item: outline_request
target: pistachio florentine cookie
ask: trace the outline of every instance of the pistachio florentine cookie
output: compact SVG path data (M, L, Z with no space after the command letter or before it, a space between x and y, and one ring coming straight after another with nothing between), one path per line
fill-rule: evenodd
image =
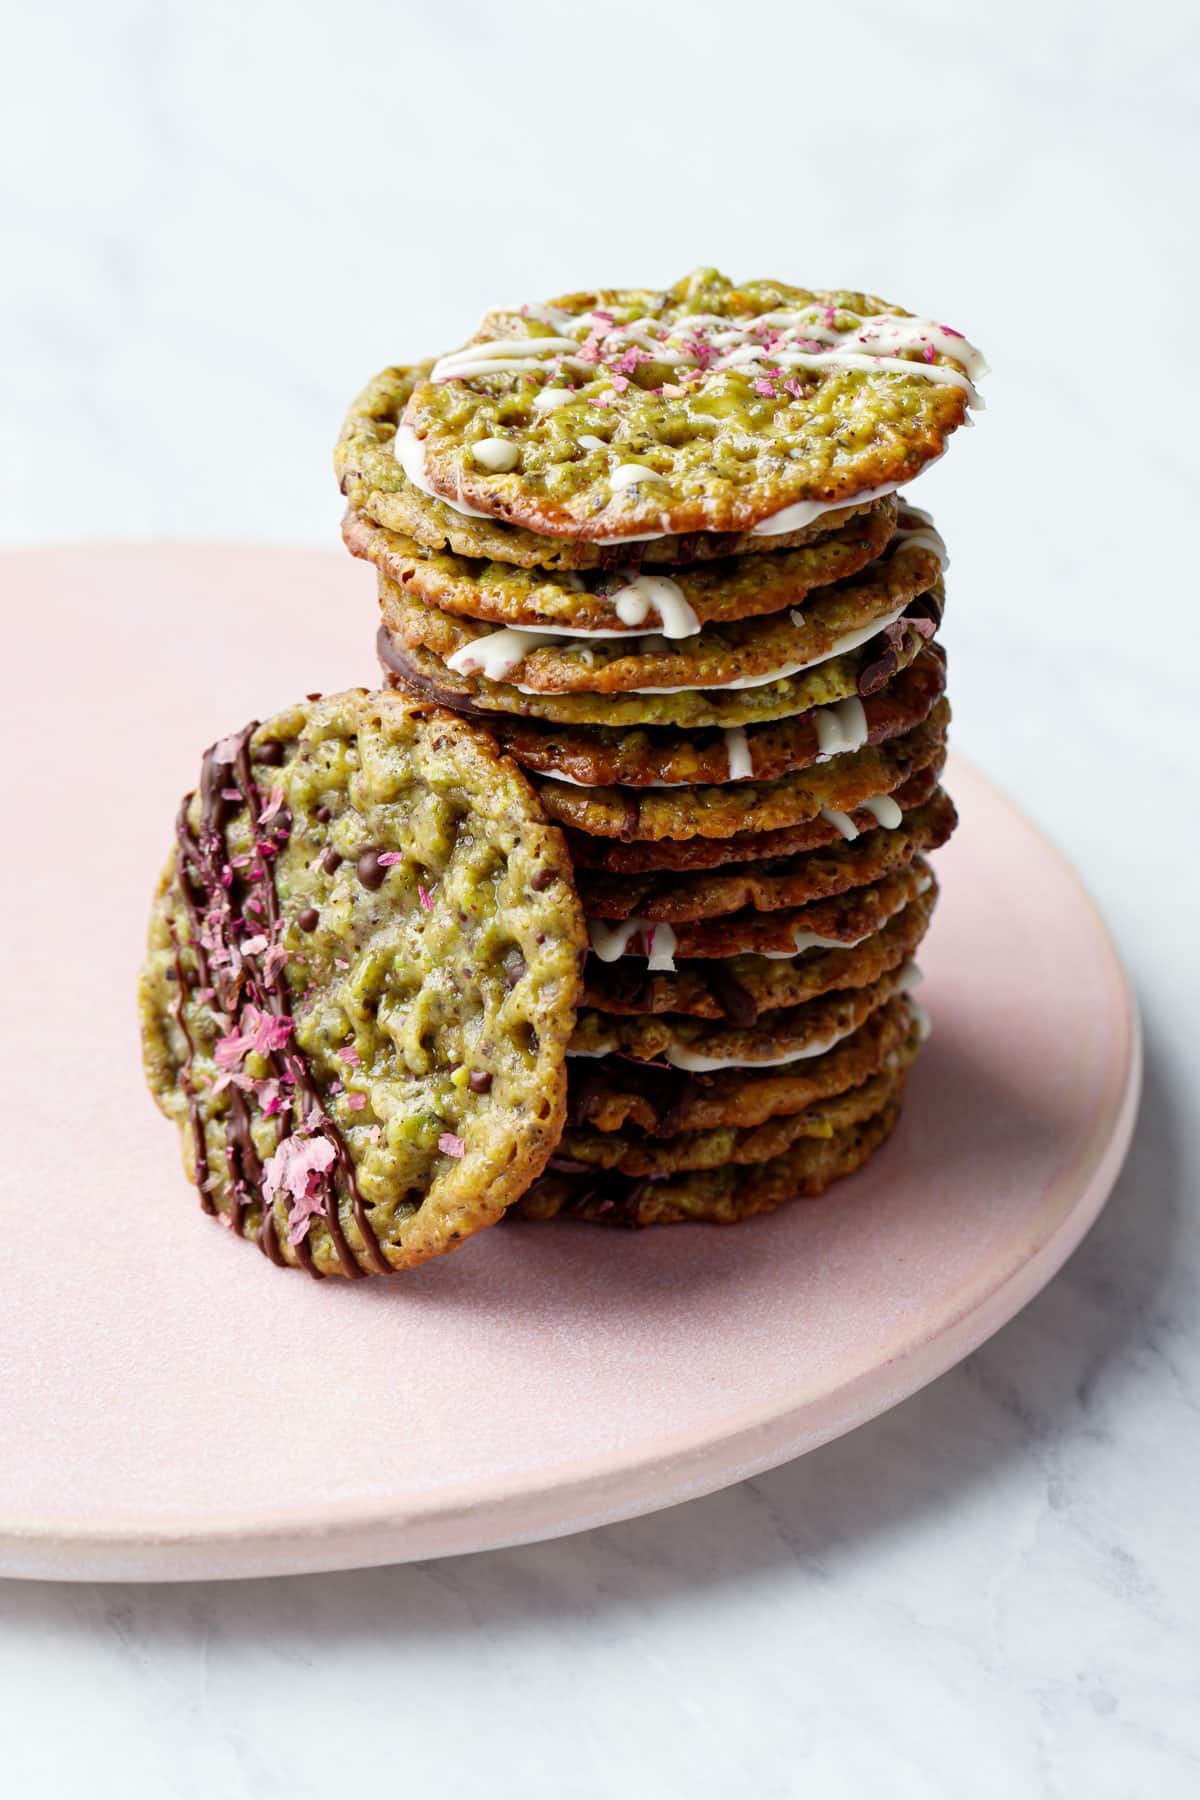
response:
M280 1264L299 1264L315 1275L385 1274L425 1261L496 1221L545 1165L565 1119L565 1048L573 1028L586 935L563 837L544 817L526 781L490 740L455 716L359 689L300 705L216 743L205 755L199 788L180 806L175 847L155 896L140 994L146 1072L157 1104L180 1128L184 1162L206 1210Z
M860 834L853 842L738 865L717 872L660 870L633 874L611 874L599 869L576 870L577 886L588 917L622 921L636 915L651 922L672 924L697 920L718 920L747 909L766 913L808 905L876 881L946 843L954 828L957 816L948 795L939 789L928 803L909 812L893 830L878 828Z
M609 1133L568 1126L548 1167L550 1172L579 1174L608 1168L626 1176L659 1179L671 1173L764 1162L784 1153L800 1139L830 1139L840 1130L874 1116L899 1090L920 1046L920 1033L914 1024L904 1041L888 1055L880 1069L858 1084L755 1126L718 1126L705 1131L682 1131L666 1138L629 1129Z
M476 511L544 534L618 543L650 534L749 531L809 524L826 509L895 489L939 455L976 398L972 379L985 371L983 359L961 334L858 292L804 289L766 280L736 286L712 269L699 270L667 290L607 289L571 295L543 306L492 310L468 345L441 358L412 389L394 446L408 476L459 510Z
M854 699L841 713L814 709L770 724L748 727L732 739L718 729L684 732L668 727L567 727L505 717L491 720L490 729L510 755L532 773L587 787L666 787L720 783L734 779L766 781L826 759L847 744L848 711L861 707L862 742L875 746L908 731L927 717L945 689L945 655L940 645L929 642L908 669L902 670L889 685L861 701Z
M567 725L608 726L668 726L680 729L732 729L772 722L876 693L917 658L936 629L943 598L936 587L858 646L835 654L788 675L754 681L756 685L605 694L585 691L539 693L515 681L493 680L481 673L460 672L422 646L406 647L401 637L404 607L392 583L380 577L382 628L376 643L383 668L403 689L470 716L485 717L497 713ZM929 617L929 606L936 606L937 618Z
M661 630L644 621L638 634L573 630L563 625L548 633L487 625L436 609L411 589L388 580L388 632L406 650L429 650L457 674L481 673L493 682L512 681L529 693L656 694L691 688L751 687L779 679L865 644L899 619L916 599L934 586L942 566L934 552L922 543L901 542L849 580L812 592L803 605L776 607L770 614L704 624L694 612L678 613L659 602L668 615Z
M617 569L634 559L639 566L668 567L719 558L785 551L819 541L850 522L888 509L888 498L866 499L823 511L810 523L759 537L752 533L699 531L661 536L617 546L540 534L484 514L466 512L439 497L424 478L419 450L398 428L416 383L427 377L433 364L428 362L390 367L375 377L351 405L335 450L334 465L341 490L361 517L430 549L478 560L546 570Z
M721 624L772 613L802 604L810 592L850 578L884 552L894 532L898 504L889 496L813 543L771 555L746 554L675 567L670 575L642 573L632 566L590 572L586 580L573 571L522 567L493 558L471 558L432 549L413 538L381 527L353 506L343 519L343 539L351 552L366 559L414 599L431 608L473 620L533 631L603 632L626 639L650 628L678 636L680 623Z
M821 815L796 825L776 829L738 832L726 837L644 840L601 838L581 830L569 829L565 836L576 868L605 870L613 873L694 871L753 861L770 860L830 845L840 840L853 842L876 827L899 828L912 810L923 807L938 790L941 757L913 774L892 794L880 797L875 804L836 818Z
M775 1067L733 1067L713 1073L686 1073L670 1067L618 1059L594 1060L574 1059L569 1066L568 1115L571 1128L589 1127L600 1132L635 1131L662 1139L726 1128L749 1128L804 1109L853 1088L881 1070L921 1024L908 996L895 995L873 1011L858 1029L818 1056Z
M519 1217L534 1219L571 1218L594 1223L630 1226L693 1223L731 1224L773 1211L795 1199L820 1197L833 1182L858 1170L890 1134L899 1117L903 1084L900 1080L879 1111L824 1138L802 1138L771 1160L633 1179L612 1171L577 1173L549 1172L538 1180L515 1209Z
M739 834L767 833L821 818L837 827L864 807L879 822L899 823L900 809L889 806L886 797L906 784L916 772L943 764L949 708L943 699L925 721L903 737L839 756L813 767L793 770L770 781L688 786L667 789L581 788L539 778L535 783L547 812L555 821L596 836L632 841L688 840L696 837L726 839Z

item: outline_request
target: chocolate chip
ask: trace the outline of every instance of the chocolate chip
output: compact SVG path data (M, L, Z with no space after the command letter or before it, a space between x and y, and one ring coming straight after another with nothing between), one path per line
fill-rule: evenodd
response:
M284 747L278 740L270 740L254 748L253 754L254 758L259 764L273 766L281 764L284 757Z
M319 701L322 697L322 692L306 693L305 699L311 702Z
M480 1095L485 1094L490 1091L493 1083L493 1076L491 1072L484 1070L473 1070L470 1075L468 1085L471 1092Z
M721 1007L725 1017L735 1028L745 1029L753 1026L757 1020L757 1006L753 998L737 979L719 960L715 960L708 974L709 989Z
M382 886L386 876L386 868L380 865L380 850L372 848L361 853L356 863L356 871L359 882L370 891L378 890Z
M524 977L527 971L527 965L523 959L519 958L506 966L505 972L509 985L514 987Z
M344 859L331 845L326 850L321 858L320 865L324 872L330 875L334 874Z
M531 889L536 892L542 892L558 878L554 870L543 866L538 868L531 879Z
M314 816L317 821L323 823L328 823L332 815L330 809L323 805L315 809Z
M315 907L309 906L301 911L296 919L299 929L305 932L310 932L315 929L319 921L319 912Z

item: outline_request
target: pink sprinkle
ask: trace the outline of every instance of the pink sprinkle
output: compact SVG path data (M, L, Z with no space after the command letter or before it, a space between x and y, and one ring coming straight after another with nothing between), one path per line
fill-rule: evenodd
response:
M448 1132L441 1134L438 1140L438 1149L446 1155L455 1159L461 1159L465 1152L465 1144L462 1138Z
M430 892L422 885L418 883L418 894L420 903L423 908L428 911L433 911L433 901Z
M277 814L283 804L284 796L284 791L282 783L276 782L273 786L267 801L259 816L258 822L261 824L266 822Z

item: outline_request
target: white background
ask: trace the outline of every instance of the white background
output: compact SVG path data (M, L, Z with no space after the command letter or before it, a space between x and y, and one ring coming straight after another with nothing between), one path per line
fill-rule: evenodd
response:
M1200 33L1192 6L893 4L485 4L43 2L9 9L0 68L4 539L169 535L334 543L339 511L328 455L345 402L379 365L460 341L486 303L605 282L665 283L698 262L817 285L862 286L964 328L991 356L990 409L918 489L951 543L949 636L957 742L1019 798L1072 856L1111 922L1145 1007L1146 1101L1130 1164L1102 1223L1049 1291L970 1362L886 1418L794 1465L692 1506L568 1541L442 1564L293 1581L152 1590L9 1585L0 1595L0 1698L6 1790L25 1799L430 1794L560 1800L807 1796L1172 1800L1200 1793L1197 1228L1195 601Z

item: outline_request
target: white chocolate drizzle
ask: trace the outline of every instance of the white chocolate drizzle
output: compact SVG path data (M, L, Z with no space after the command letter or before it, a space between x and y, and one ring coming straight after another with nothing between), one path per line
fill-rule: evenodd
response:
M516 670L530 653L545 643L547 634L508 627L503 628L474 639L445 658L447 667L461 674L481 673L491 681L504 681Z
M880 795L862 801L856 809L870 813L882 827L893 829L902 822L903 814L901 809L890 795ZM836 828L845 841L854 841L860 833L851 816L845 812L822 805L819 815Z
M666 639L677 640L697 635L702 629L701 621L687 600L680 585L670 577L623 572L625 585L608 596L618 616L627 626L639 625L653 613L657 614L662 634Z
M601 962L611 963L631 954L646 957L648 970L652 972L675 972L674 953L677 946L677 936L671 926L636 917L615 923L589 919L588 924L590 948Z
M729 1068L757 1068L776 1067L822 1055L859 1027L851 1025L823 1039L814 1040L800 1049L779 1056L756 1058L728 1058L707 1056L691 1051L680 1045L670 1045L663 1052L666 1061L676 1068L690 1072L709 1072Z
M906 503L901 518L888 549L897 548L905 544L916 544L929 550L936 556L944 570L949 567L948 552L944 541L934 525L931 515L925 510ZM918 522L914 525L905 522L910 516Z
M644 482L665 482L667 477L647 465L632 463L622 463L612 470L609 477L610 490L616 492Z
M459 674L483 673L488 680L507 681L528 655L556 639L567 639L565 651L588 663L591 653L586 639L625 637L638 640L643 654L670 649L666 639L696 634L683 628L695 615L675 583L663 577L640 577L617 595L637 596L630 603L641 607L649 588L662 617L662 634L599 630L582 634L563 627L549 627L535 631L505 626L473 640L444 658L447 666ZM818 656L782 665L766 673L711 686L730 691L761 687L782 680L853 650L898 619L906 608L904 604L883 616L838 638ZM621 693L672 694L697 691L696 683L670 686L621 689ZM569 689L533 688L517 682L517 690L530 695L573 691ZM676 589L677 599L665 590Z
M706 684L723 692L757 688L785 679L856 649L900 618L908 605L907 600L884 615L840 636L817 656L781 665L766 673L740 678L730 682ZM694 683L680 686L643 687L628 691L646 694L669 694L696 691ZM797 624L802 622L801 615L794 611L793 618Z
M870 813L876 820L879 825L887 829L895 829L901 824L903 817L902 810L891 795L882 795L870 798L862 803L862 809Z
M400 464L408 480L424 494L449 506L451 510L470 517L491 518L490 514L471 506L459 497L458 502L451 502L438 492L428 479L423 445L411 428L402 422L397 429L393 446L393 455Z
M728 778L730 782L753 778L753 760L745 730L742 726L724 730L724 738L728 761Z
M815 709L811 715L818 741L818 762L824 762L837 755L856 752L865 746L869 736L865 710L861 700L856 695L828 707Z
M505 438L488 437L477 441L471 445L470 452L475 463L488 472L509 472L515 469L520 459L519 445Z
M805 529L825 514L849 506L865 506L898 490L899 482L889 482L875 488L850 494L841 499L832 501L796 501L760 521L748 535L752 537L771 537Z

